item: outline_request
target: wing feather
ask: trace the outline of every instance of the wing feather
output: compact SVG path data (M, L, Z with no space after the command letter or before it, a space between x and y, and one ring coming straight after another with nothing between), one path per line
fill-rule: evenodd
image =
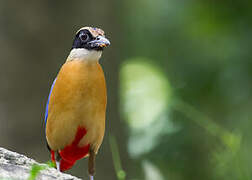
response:
M55 84L57 78L54 79L56 80L54 80L49 93L48 99L46 105L45 118L45 128L46 126L48 115L48 108L51 94Z

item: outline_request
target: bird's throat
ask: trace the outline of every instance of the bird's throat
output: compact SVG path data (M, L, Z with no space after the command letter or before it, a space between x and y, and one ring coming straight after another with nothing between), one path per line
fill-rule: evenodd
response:
M77 60L94 61L99 61L100 58L102 54L102 51L92 50L88 50L84 48L78 48L76 49L72 49L67 59L67 61Z

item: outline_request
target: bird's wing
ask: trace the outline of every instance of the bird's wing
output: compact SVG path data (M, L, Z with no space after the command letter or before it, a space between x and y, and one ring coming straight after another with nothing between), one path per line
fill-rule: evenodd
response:
M57 78L54 79L56 80L54 80L52 85L50 91L46 105L45 118L45 128L46 126L48 115L48 109L50 97L55 84Z

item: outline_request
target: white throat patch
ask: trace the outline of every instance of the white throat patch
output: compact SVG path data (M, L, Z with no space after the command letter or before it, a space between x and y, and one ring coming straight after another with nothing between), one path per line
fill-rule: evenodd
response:
M67 59L67 61L70 61L75 59L80 60L94 61L98 61L100 58L102 54L102 51L90 50L88 50L83 48L79 48L77 49L72 49Z

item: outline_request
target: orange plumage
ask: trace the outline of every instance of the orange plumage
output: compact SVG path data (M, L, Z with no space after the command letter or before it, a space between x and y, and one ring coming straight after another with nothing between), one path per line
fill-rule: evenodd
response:
M78 145L79 147L83 147L89 144L97 151L102 141L104 133L105 125L106 97L106 86L103 71L98 62L75 60L65 62L58 75L50 97L48 109L48 116L46 128L47 141L51 149L55 151L58 150L62 150L73 142L78 128L81 127L85 128L87 132L80 141Z
M106 95L106 87L104 75L102 68L99 63L99 59L101 54L101 50L105 45L106 40L100 29L94 28L93 32L98 37L92 36L93 39L88 42L93 42L92 47L97 47L93 50L87 50L85 45L81 44L84 37L78 38L82 35L77 33L73 46L82 46L85 48L73 48L67 60L60 70L51 90L48 102L46 114L46 139L51 151L52 159L55 163L56 160L55 153L58 153L60 157L60 170L63 171L69 169L74 165L75 161L87 156L91 153L96 154L102 142L105 129L105 118L107 98ZM92 32L93 31L85 31L90 29L84 28L80 30L84 33ZM90 167L90 174L92 175L92 167ZM89 166L93 166L91 162ZM99 44L96 42L103 42Z

